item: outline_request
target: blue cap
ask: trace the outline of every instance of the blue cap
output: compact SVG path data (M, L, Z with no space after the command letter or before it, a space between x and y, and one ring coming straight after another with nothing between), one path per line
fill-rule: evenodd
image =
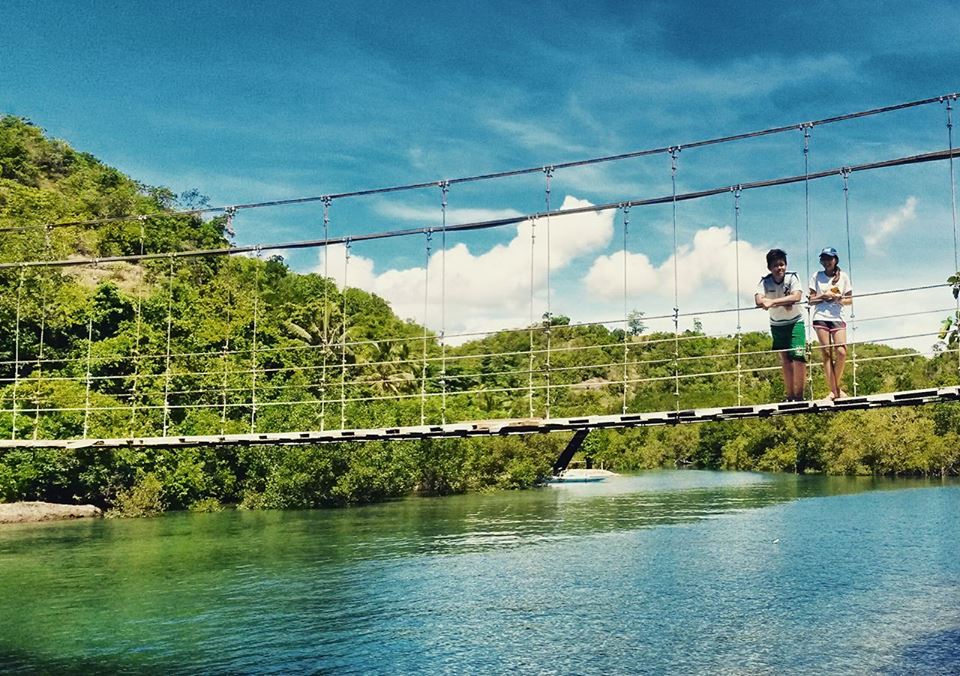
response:
M832 247L827 247L822 249L820 253L820 257L828 256L839 259L838 253L836 249Z

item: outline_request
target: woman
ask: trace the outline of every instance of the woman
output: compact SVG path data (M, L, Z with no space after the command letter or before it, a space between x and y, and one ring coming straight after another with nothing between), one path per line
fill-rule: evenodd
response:
M848 275L839 268L839 257L835 248L827 247L821 251L819 259L823 269L815 274L810 280L808 301L813 307L812 323L819 340L825 380L830 389L829 400L848 396L842 389L841 385L846 356L846 324L844 320L843 307L852 303L852 286Z

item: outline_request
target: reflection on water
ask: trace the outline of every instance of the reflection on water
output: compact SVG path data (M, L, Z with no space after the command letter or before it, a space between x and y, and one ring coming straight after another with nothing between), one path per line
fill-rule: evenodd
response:
M914 663L949 670L957 661L918 661L923 642L950 643L960 625L959 487L926 482L684 471L617 477L601 483L552 486L532 491L407 500L383 505L334 511L178 514L150 520L85 522L18 526L0 530L0 662L7 671L316 672L523 671L596 673L652 671L730 672L899 670Z

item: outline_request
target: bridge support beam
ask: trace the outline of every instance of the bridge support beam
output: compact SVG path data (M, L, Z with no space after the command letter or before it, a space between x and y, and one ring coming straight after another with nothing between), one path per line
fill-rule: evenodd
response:
M590 430L588 429L578 429L567 445L558 457L553 466L552 472L554 476L558 476L567 468L575 453L580 449Z

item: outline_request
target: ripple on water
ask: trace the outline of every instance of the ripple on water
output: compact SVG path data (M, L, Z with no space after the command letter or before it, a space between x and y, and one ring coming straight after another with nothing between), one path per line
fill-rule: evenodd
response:
M383 673L439 672L634 673L640 672L751 673L957 671L957 628L960 624L960 540L957 522L960 492L956 486L877 491L915 484L732 473L658 472L591 485L393 503L365 508L318 512L187 514L142 521L111 521L0 532L0 658L7 671L283 673L346 672Z

